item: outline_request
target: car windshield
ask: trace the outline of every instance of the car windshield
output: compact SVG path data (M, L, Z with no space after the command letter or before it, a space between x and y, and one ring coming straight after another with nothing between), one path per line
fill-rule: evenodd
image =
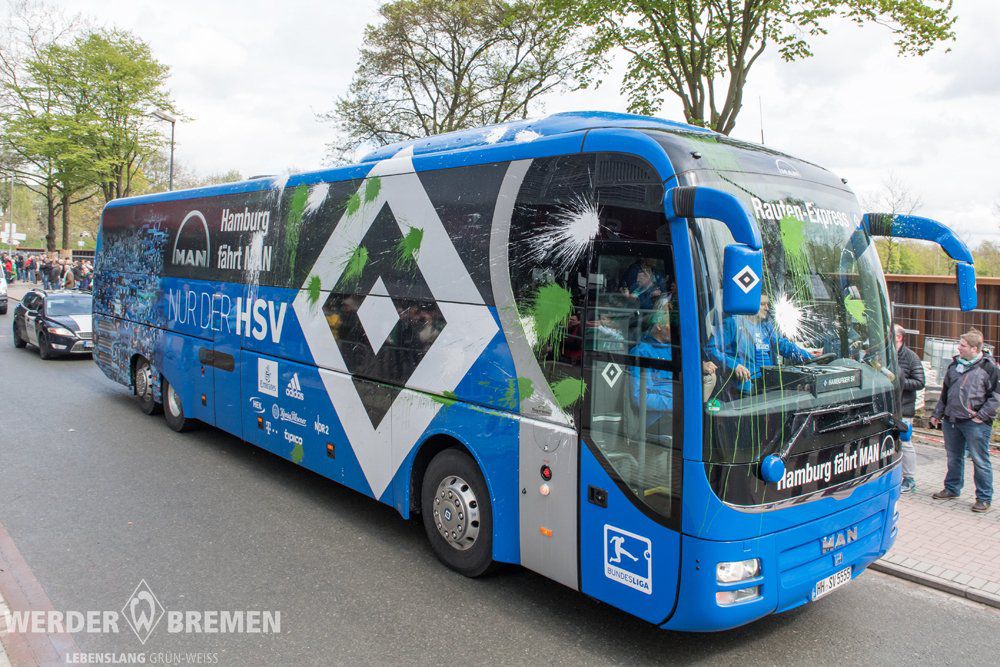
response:
M60 295L48 297L46 304L46 315L50 317L90 315L92 308L92 297L88 295Z
M794 417L809 413L828 414L813 429L833 428L833 422L852 423L895 412L896 360L889 331L888 300L876 251L868 235L859 229L861 215L855 197L847 191L786 176L704 170L687 174L690 184L706 185L734 193L754 215L761 229L764 255L762 308L756 315L725 315L721 312L723 248L734 241L724 223L700 219L692 232L703 268L699 273L705 358L718 366L718 382L706 399L705 408L713 441L706 446L714 460L753 461L787 443L797 427ZM812 438L817 449L823 440Z

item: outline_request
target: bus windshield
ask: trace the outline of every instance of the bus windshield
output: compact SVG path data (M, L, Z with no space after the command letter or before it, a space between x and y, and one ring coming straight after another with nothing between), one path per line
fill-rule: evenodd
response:
M702 170L687 173L689 184L709 185L737 195L756 218L761 229L764 251L763 299L757 315L723 315L722 310L722 262L724 247L734 241L724 224L702 219L692 226L692 241L703 270L698 272L704 356L717 366L715 387L706 392L705 411L707 419L706 460L730 463L755 461L782 448L801 431L811 436L795 443L794 453L821 448L832 441L820 435L837 433L832 442L843 443L845 435L858 436L857 426L870 435L886 428L885 418L895 414L898 383L884 279L874 244L859 227L861 216L855 197L847 191L786 176Z

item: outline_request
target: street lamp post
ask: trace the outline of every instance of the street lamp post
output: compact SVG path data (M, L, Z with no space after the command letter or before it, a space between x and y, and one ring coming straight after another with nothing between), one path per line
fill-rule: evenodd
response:
M169 182L168 189L172 191L173 187L173 173L174 151L174 133L176 121L176 118L166 112L161 110L158 110L151 113L151 116L170 123L171 127L170 152L169 173Z

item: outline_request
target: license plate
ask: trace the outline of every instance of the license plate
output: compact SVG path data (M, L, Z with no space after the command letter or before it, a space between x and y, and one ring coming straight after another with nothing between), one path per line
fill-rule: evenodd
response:
M84 341L83 343L83 347L84 349L88 349L92 348L93 344L91 341Z
M848 567L836 573L817 582L812 593L811 599L814 601L828 594L834 590L850 582L851 580L852 568Z

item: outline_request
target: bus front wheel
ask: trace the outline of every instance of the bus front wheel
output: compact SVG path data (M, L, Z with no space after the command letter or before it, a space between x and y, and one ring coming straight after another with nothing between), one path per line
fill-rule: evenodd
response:
M184 416L183 404L180 396L166 378L164 378L162 394L165 420L170 428L177 432L182 432L190 430L193 424L193 420L189 419Z
M485 574L492 569L492 508L484 477L473 459L459 449L446 449L435 456L429 464L422 481L421 510L424 526L433 551L446 566L466 576L475 577Z

